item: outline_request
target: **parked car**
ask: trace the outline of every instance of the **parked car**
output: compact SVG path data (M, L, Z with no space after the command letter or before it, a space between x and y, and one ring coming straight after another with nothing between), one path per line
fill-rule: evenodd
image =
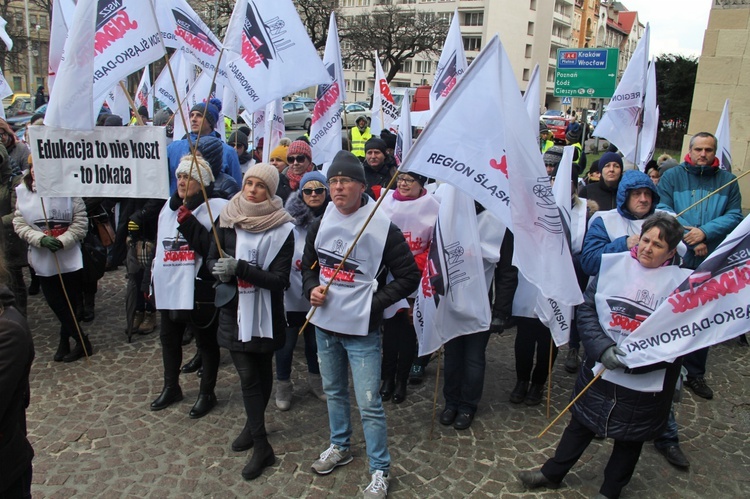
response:
M357 103L353 103L345 105L342 120L342 128L351 128L356 126L355 122L358 117L364 115L367 119L369 126L371 119L371 112L368 108Z
M23 96L16 96L13 101L5 110L6 118L27 114L29 115L33 113L34 105L33 98L27 94L23 94Z
M291 102L287 102L283 104L283 108L285 127L290 128L296 127L308 129L311 123L311 111L301 102L293 101Z
M561 117L543 117L541 119L547 126L553 135L552 140L557 144L565 144L566 129L569 123L573 121L571 118Z
M26 113L7 118L6 121L11 127L15 131L24 128L29 121L30 121L34 114L46 114L47 104L44 104L38 108L33 111L33 113Z
M298 97L293 100L293 102L300 102L304 104L311 112L314 110L315 103L315 99L306 97Z

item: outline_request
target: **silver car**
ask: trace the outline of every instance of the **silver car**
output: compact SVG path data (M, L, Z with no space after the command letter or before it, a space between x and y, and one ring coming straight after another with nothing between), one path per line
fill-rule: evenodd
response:
M294 102L287 102L283 104L283 110L285 126L287 128L299 127L307 130L310 126L311 122L311 113L307 107L301 102L292 101Z

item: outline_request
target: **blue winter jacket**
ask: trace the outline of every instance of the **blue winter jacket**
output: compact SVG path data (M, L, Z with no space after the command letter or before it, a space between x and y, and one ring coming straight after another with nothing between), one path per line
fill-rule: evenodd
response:
M733 180L736 176L715 166L697 166L684 162L679 165L666 171L658 183L658 190L661 200L657 208L677 214L713 191ZM699 227L705 234L709 255L743 219L741 208L741 196L738 184L736 182L692 208L677 219L685 227ZM688 246L688 250L684 258L684 267L695 269L706 257L695 257L693 248Z
M605 253L612 253L628 251L627 244L627 236L618 237L612 240L601 217L596 217L591 223L585 237L580 257L581 266L584 272L590 276L598 274L601 262L601 256ZM624 218L631 220L636 220L635 216L627 210L626 206L630 191L641 188L648 188L653 192L652 207L647 216L653 214L660 199L657 189L650 177L644 173L637 170L629 170L624 173L619 185L617 193L617 212Z
M188 138L183 139L174 141L168 145L167 150L169 168L170 188L170 196L176 192L177 184L175 174L177 168L182 157L190 152ZM225 143L223 143L223 166L221 171L229 175L236 181L238 186L242 185L242 174L237 153L233 148ZM191 142L196 142L197 134L190 132ZM210 136L221 137L216 132L212 132Z

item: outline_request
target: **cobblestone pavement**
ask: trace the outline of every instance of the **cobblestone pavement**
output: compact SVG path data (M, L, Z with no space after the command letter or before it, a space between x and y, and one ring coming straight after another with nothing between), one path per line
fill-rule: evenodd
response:
M95 348L91 360L66 364L52 362L58 326L41 295L30 297L30 313L36 351L31 380L32 397L28 413L29 434L36 453L32 493L36 497L350 497L360 495L369 478L361 426L356 420L352 445L355 461L325 477L312 474L309 466L328 445L326 405L307 392L301 340L295 353L293 406L289 412L277 411L272 398L266 413L271 442L278 462L254 482L245 482L239 474L250 454L232 452L229 445L245 424L238 379L227 352L223 351L217 391L219 405L204 419L192 420L186 417L197 395L198 381L195 375L182 375L181 384L186 400L160 412L150 412L149 405L162 388L161 357L158 333L137 337L128 345L124 331L124 272L109 272L100 283L95 322L83 325ZM398 406L386 401L392 468L391 497L532 497L516 479L516 471L540 465L555 449L567 417L541 439L535 438L548 422L544 406L511 405L507 398L514 384L513 331L490 339L484 394L476 419L469 430L458 431L435 422L430 439L433 399L437 362L430 363L426 383L410 390L406 401ZM733 342L712 348L707 379L717 394L711 402L687 393L676 409L682 445L692 464L688 473L673 468L647 443L624 497L706 498L750 497L750 350ZM539 493L543 497L593 497L598 490L612 441L594 441L559 490ZM562 354L553 371L552 416L565 406L575 378L562 370ZM192 357L195 345L185 346L185 359ZM442 407L442 397L439 393L438 412Z

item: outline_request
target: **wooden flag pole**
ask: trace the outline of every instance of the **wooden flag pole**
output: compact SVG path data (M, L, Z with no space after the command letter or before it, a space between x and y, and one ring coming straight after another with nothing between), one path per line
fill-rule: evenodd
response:
M560 413L536 438L541 438L550 428L556 424L556 423L580 398L593 384L596 381L601 377L605 370L603 369L600 373L595 376L581 391Z

